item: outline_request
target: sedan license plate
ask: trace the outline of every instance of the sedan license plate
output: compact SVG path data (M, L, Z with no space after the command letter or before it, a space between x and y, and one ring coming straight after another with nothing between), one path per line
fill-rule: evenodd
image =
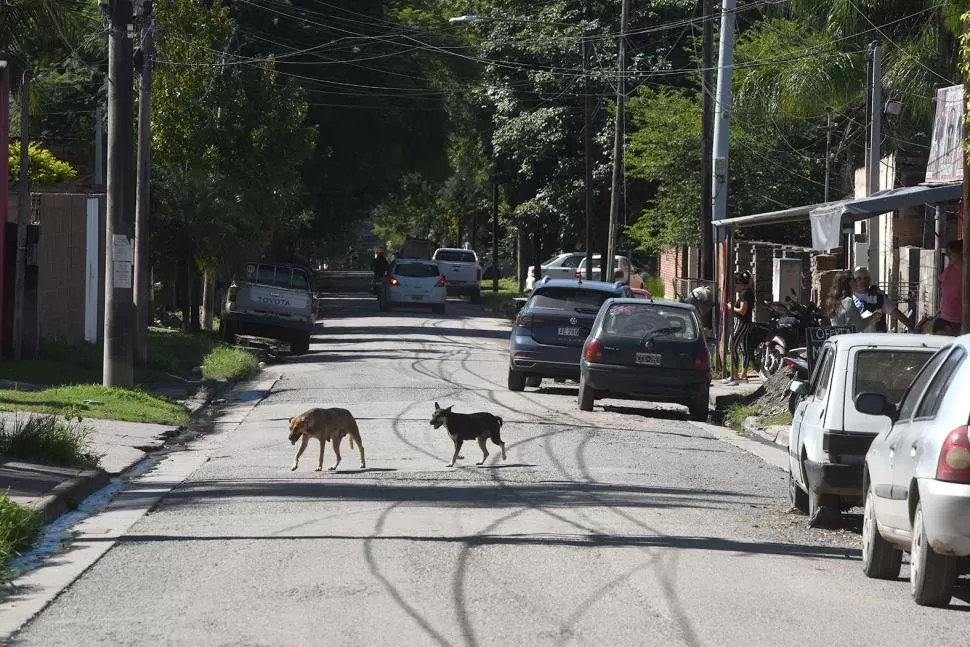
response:
M661 354L651 353L644 353L638 352L636 355L636 363L640 365L653 366L660 366L662 358Z
M574 337L579 335L580 329L577 327L559 327L558 330L558 336L570 336Z
M419 301L423 300L423 297L418 295L414 295L411 297L413 301Z

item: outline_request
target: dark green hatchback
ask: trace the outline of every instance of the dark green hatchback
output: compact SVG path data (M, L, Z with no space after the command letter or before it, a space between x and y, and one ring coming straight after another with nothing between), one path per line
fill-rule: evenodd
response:
M624 398L677 403L687 406L693 420L706 420L709 412L709 393L711 380L710 355L696 309L691 304L615 298L604 302L592 326L583 348L580 366L579 408L590 412L597 398Z

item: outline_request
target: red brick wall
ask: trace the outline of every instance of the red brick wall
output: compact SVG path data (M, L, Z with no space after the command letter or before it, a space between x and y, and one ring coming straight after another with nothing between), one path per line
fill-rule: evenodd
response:
M676 288L675 279L686 276L686 267L687 257L684 248L674 248L663 252L659 255L659 277L663 283L664 295L669 298L675 294Z
M41 338L57 338L72 342L84 339L86 232L86 196L78 194L41 194L40 201L41 231L37 250L38 272L38 307L39 331Z

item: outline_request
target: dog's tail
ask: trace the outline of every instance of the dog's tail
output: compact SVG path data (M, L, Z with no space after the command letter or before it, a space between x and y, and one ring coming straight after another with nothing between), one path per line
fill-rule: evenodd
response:
M496 421L497 419L499 429L501 429L501 428L503 424L503 420L501 417L497 416L495 416Z

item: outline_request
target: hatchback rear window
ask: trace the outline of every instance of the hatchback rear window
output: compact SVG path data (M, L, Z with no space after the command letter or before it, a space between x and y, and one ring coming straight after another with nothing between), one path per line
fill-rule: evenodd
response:
M426 278L440 276L440 270L437 265L425 263L403 263L397 265L394 271L394 274L405 277Z
M603 321L603 329L606 334L639 339L648 336L657 339L666 339L682 341L696 341L699 336L699 331L694 319L689 311L679 308L667 308L651 304L614 304L606 314Z
M450 262L462 262L473 263L478 261L474 252L466 251L460 251L444 250L438 252L435 256L435 260Z
M898 403L922 367L933 355L933 350L906 350L869 349L858 352L856 359L856 368L853 387L853 401L856 395L865 392L882 394L889 402Z
M548 288L534 294L530 303L531 307L558 309L593 308L598 309L608 299L616 295L599 291L565 287L563 288Z

